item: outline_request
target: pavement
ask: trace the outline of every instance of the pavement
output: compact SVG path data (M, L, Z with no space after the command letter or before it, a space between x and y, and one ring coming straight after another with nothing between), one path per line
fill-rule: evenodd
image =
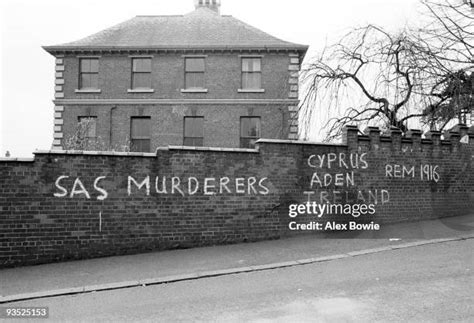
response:
M368 231L359 233L349 232L317 234L303 234L284 239L241 244L155 252L143 254L101 258L5 269L0 269L0 304L32 299L151 285L247 272L302 265L381 252L390 252L397 249L469 239L474 239L474 213L468 215L423 221L381 225L381 231Z

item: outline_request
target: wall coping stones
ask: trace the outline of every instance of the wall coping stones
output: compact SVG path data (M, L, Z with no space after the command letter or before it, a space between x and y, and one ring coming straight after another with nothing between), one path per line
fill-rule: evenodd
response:
M253 153L257 153L260 151L257 149L235 148L229 148L209 147L201 147L181 146L171 146L171 145L167 147L170 150L180 150L197 151L201 151L222 152L238 152L243 153L241 152Z
M33 158L26 158L4 157L0 157L0 161L3 162L33 162L36 160Z
M283 139L260 139L256 141L257 144L261 143L280 144L290 144L309 145L330 146L336 146L340 147L341 146L347 146L343 144L331 143L326 143L310 141L297 140Z
M395 127L391 127L382 133L378 127L369 126L362 132L360 132L357 126L351 125L345 126L342 135L342 142L351 148L354 149L358 148L359 143L369 141L374 146L378 143L390 143L395 146L402 144L412 144L416 146L421 144L434 146L447 146L451 145L454 150L459 143L472 145L474 142L474 129L468 129L464 124L460 124L442 134L440 131L432 130L424 133L424 138L422 138L423 132L417 129L411 129L405 132ZM469 141L461 141L461 138L466 136L470 137Z
M122 152L100 151L91 151L69 150L38 150L33 153L36 155L48 154L59 155L79 155L102 156L114 156L135 157L156 157L156 153L150 153L128 152Z
M66 150L37 150L33 153L36 155L52 154L55 155L74 155L107 156L139 157L156 157L159 151L181 150L194 151L201 151L222 152L257 153L260 151L257 149L235 148L201 147L179 146L171 146L157 148L155 153L126 152L97 151ZM17 158L0 158L0 161L4 159L12 160ZM31 159L34 161L34 158Z

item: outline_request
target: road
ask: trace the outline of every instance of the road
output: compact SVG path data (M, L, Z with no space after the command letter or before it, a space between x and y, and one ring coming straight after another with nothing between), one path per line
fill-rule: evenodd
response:
M313 264L249 273L239 274L160 285L34 300L9 304L9 306L50 306L50 321L116 322L125 321L182 322L196 321L211 322L386 322L432 322L437 321L474 322L474 298L473 255L474 239L408 248Z

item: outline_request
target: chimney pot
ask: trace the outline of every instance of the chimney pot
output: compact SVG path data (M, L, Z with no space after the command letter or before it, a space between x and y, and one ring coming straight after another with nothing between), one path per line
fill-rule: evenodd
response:
M210 9L220 14L220 10L221 2L220 0L194 0L195 8L196 9L203 7Z

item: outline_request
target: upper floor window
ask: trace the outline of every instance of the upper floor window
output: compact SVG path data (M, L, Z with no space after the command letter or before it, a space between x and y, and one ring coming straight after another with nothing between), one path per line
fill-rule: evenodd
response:
M80 63L79 88L83 90L92 89L98 89L98 81L99 59L97 58L80 58Z
M243 57L242 60L242 90L257 90L261 89L261 57Z
M185 60L185 89L204 89L204 82L205 62L205 58L201 57L186 57Z
M151 89L151 58L132 58L132 89Z
M131 133L130 140L131 138L130 149L133 152L150 152L151 147L150 143L151 135L151 117L131 117Z
M203 146L203 127L204 117L184 117L184 139L183 146Z
M260 137L260 132L261 127L260 122L260 117L241 117L240 124L240 148L255 148L255 143Z

